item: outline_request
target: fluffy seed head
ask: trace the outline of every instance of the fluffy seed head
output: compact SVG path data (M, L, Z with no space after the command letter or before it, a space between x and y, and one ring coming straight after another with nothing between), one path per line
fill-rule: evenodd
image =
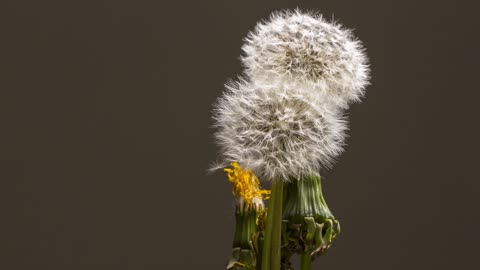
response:
M255 84L241 80L238 82L227 85L227 90L215 105L215 125L218 129L215 135L217 142L221 149L221 154L226 164L237 161L241 166L249 169L256 173L261 179L270 180L277 177L287 181L290 176L297 177L319 171L320 167L329 167L337 156L342 152L346 128L346 122L331 107L321 103L317 95L312 95L309 91L273 88L260 88Z
M364 88L368 84L369 70L366 57L360 42L354 38L350 30L344 29L341 25L324 20L320 15L309 14L296 11L275 12L268 21L259 23L246 39L243 48L244 54L241 58L246 69L245 73L259 85L279 85L283 88L307 88L314 89L323 96L323 99L343 108L347 107L350 102L359 100L364 92Z

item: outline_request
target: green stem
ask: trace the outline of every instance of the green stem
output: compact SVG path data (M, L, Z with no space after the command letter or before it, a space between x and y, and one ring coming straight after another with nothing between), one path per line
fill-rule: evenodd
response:
M262 253L261 270L270 270L270 266L271 244L272 234L271 236L273 221L273 208L274 210L273 202L275 201L276 197L276 193L275 193L272 188L272 192L271 192L269 205L267 211L267 216L265 224L264 236L264 240L263 244Z
M282 228L283 212L282 214L283 206L283 182L277 179L276 182L276 191L277 193L275 205L274 214L272 233L272 247L271 251L272 253L271 262L272 260L271 266L272 270L280 270L281 266L281 244L282 246L281 240Z
M271 195L267 213L267 220L265 226L265 236L262 254L262 270L280 270L281 262L281 239L283 196L283 185L282 181L278 179L274 179L271 188Z
M311 254L308 250L304 252L301 257L301 270L310 270L311 268Z

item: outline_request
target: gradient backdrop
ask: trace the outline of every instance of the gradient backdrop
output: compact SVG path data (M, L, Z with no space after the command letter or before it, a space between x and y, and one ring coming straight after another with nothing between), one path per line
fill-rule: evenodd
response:
M220 1L3 1L0 5L0 79L0 270L57 270L224 269L230 250L234 223L230 184L223 173L208 175L204 172L217 155L212 136L211 105L222 92L224 82L242 72L239 58L242 39L256 22L278 9L299 7L318 10L351 28L364 43L371 61L373 79L364 102L350 109L351 130L347 150L333 170L325 173L325 195L330 207L342 223L342 235L327 255L315 263L315 269L396 269L479 270L479 135L479 10L469 1Z

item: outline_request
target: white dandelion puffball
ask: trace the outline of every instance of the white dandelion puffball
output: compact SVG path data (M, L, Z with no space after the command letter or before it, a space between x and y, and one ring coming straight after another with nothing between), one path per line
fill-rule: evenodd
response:
M260 85L279 85L285 88L309 88L321 94L323 99L341 108L347 108L350 103L360 100L368 83L369 75L369 68L362 44L352 35L351 31L336 23L328 22L319 15L307 14L296 10L292 11L277 12L272 14L270 20L258 24L253 31L249 33L242 48L243 52L241 59L245 68L245 73L256 83Z
M214 114L215 126L218 130L215 134L216 140L220 147L222 156L226 164L237 161L240 165L253 171L263 180L271 180L278 177L287 182L290 177L296 177L317 172L322 168L331 166L334 160L343 150L347 122L336 111L321 103L316 96L307 91L299 90L289 90L274 88L260 88L253 83L241 79L239 82L227 85L227 89L215 105Z

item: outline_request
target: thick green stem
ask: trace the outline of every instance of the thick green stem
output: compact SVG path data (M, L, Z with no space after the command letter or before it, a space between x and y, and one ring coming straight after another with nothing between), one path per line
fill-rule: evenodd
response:
M264 237L263 247L262 251L262 255L261 270L270 270L270 260L272 241L271 243L272 236L271 231L272 233L273 217L273 208L274 210L273 202L275 201L276 193L272 190L270 200L267 212L267 216L265 224Z
M277 179L276 182L276 190L277 194L275 204L273 223L272 234L272 242L271 253L272 251L271 260L272 261L271 266L272 270L280 270L281 266L281 248L282 242L281 244L282 225L283 215L282 211L283 207L283 183Z
M281 243L282 221L283 193L283 184L281 180L275 179L272 183L270 200L267 215L267 220L265 226L265 237L262 254L262 270L280 270L281 262Z
M302 254L301 259L301 270L310 270L311 268L311 253L308 251L306 251Z

